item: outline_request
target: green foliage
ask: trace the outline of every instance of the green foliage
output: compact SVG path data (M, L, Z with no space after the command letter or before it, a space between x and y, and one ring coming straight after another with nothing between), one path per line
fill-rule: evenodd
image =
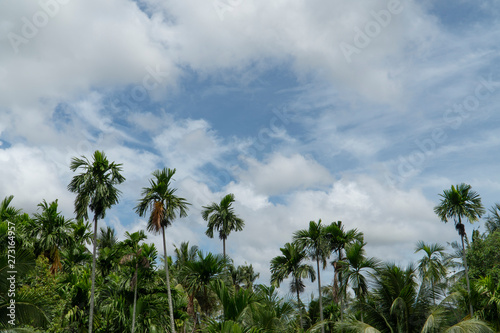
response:
M467 252L467 258L469 265L470 278L476 279L489 276L496 282L500 282L500 231L496 231L486 235L484 238L480 237L474 239L469 250Z
M214 203L208 206L203 206L202 217L205 221L208 221L206 233L207 237L213 238L215 230L219 233L219 239L223 241L223 255L226 256L225 246L225 242L229 235L233 231L242 231L244 226L244 221L236 215L232 206L235 200L234 194L230 193L223 197L220 204Z
M230 257L202 251L195 245L184 242L175 247L175 262L166 253L166 237L164 241L165 275L157 270L158 252L154 244L143 243L147 237L144 230L125 234L125 240L119 242L112 228L102 228L99 236L91 231L86 210L94 211L94 222L103 217L106 209L118 201L119 190L96 187L117 184L124 180L119 177L120 165L107 162L103 153L95 152L93 163L85 158L72 160L73 171L82 167L84 172L73 178L71 185L77 195L75 206L76 220L64 218L58 211L58 201L40 203L38 212L31 216L11 206L13 196L6 197L0 204L0 330L9 328L5 319L7 300L7 256L9 237L9 221L16 226L16 268L19 277L16 289L17 313L17 332L87 332L90 325L96 332L260 332L265 333L320 332L389 332L394 333L489 332L500 331L500 234L496 226L499 208L491 209L486 234L474 233L467 249L467 259L470 263L471 291L466 291L463 274L449 275L451 264L462 265L463 248L456 244L454 254L447 254L441 245L418 242L415 251L423 254L417 265L412 264L405 268L369 257L362 234L355 229L346 230L341 221L326 225L311 220L307 228L293 233L293 243L287 243L270 262L271 286L254 284L259 275L251 264L235 266ZM183 198L177 197L172 182L175 168L154 171L149 187L144 188L136 210L139 215L149 217L148 231L165 233L165 229L175 218L185 216L189 203ZM444 193L442 202L434 209L443 221L454 220L462 237L466 238L462 223L463 217L473 223L482 213L479 195L471 190L469 185L461 184ZM243 229L243 221L236 216L233 208L234 196L228 195L219 203L204 207L203 218L208 221L207 236L218 232L224 242L230 232ZM318 277L319 298L311 298L306 311L300 299L300 293L306 290L305 278L313 282ZM323 288L320 284L320 271L327 268L327 259L334 254L334 283ZM277 289L287 278L293 296L281 297ZM87 248L93 235L96 252L95 258ZM476 310L473 317L467 316L469 304ZM97 277L91 264L96 259ZM100 196L105 202L96 202L94 196ZM97 306L92 314L92 298ZM104 192L111 195L105 200L102 196ZM307 260L315 261L316 269Z

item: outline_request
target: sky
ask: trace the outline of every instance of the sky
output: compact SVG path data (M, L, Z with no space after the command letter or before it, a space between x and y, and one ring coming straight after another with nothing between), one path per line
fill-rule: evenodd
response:
M174 188L191 203L188 217L176 220L167 231L168 252L184 241L216 254L222 252L221 241L205 237L206 223L201 216L201 208L233 192L236 212L246 223L243 231L229 234L227 250L236 265L251 264L260 275L259 283L270 283L269 263L296 231L319 219L326 224L341 220L348 229L356 228L364 233L368 255L404 265L421 257L413 253L417 241L443 244L460 239L451 223L442 223L433 212L443 190L464 181L480 194L487 209L499 201L500 89L500 4L495 0L400 1L396 0L271 0L140 0L51 0L29 1L6 0L0 1L0 198L14 194L13 205L29 213L36 212L38 202L58 200L62 214L73 217L75 195L66 190L74 173L68 168L72 157L89 156L96 150L104 151L109 159L122 164L126 181L118 187L122 192L120 203L109 210L99 226L112 226L122 240L126 231L133 232L146 228L146 219L135 215L134 208L154 169L176 168ZM322 283L332 283L332 267L322 272ZM148 234L148 240L161 248L161 235ZM485 230L483 221L466 228ZM305 293L315 293L312 284Z

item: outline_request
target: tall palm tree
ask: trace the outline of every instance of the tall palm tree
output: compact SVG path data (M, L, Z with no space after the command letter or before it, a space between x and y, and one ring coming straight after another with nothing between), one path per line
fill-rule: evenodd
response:
M93 325L94 302L95 286L95 276L97 237L97 230L98 220L104 218L107 210L119 202L119 197L121 193L115 186L124 182L125 178L121 174L122 169L121 164L117 164L113 162L109 162L104 152L99 151L95 151L93 155L93 160L89 161L84 155L80 158L73 157L69 168L74 172L81 168L83 172L73 177L68 187L69 191L77 194L74 202L76 218L88 220L88 210L94 213L93 257L92 266L92 278L89 323L89 333L92 333Z
M337 222L333 222L325 228L326 237L330 245L330 250L337 253L337 258L333 261L331 263L334 268L334 278L332 292L333 300L338 304L340 300L340 311L341 319L343 319L344 298L341 292L342 286L339 286L339 281L342 281L342 263L344 259L344 252L345 247L355 241L359 241L363 242L363 233L358 231L357 229L351 229L346 231L342 222L338 220Z
M344 275L342 284L344 289L350 284L354 292L359 303L363 303L368 292L368 283L365 275L367 270L376 270L380 265L380 261L374 258L367 258L365 255L365 251L364 247L366 243L358 241L348 245L346 249L346 260L343 269ZM361 312L361 321L363 321L363 312Z
M297 296L297 303L299 308L300 320L300 326L302 327L303 323L302 314L302 309L300 297L300 293L304 291L305 287L302 279L309 277L313 283L315 279L315 272L313 266L303 263L307 258L307 254L303 248L295 244L286 243L284 247L279 249L283 255L275 257L271 260L271 284L274 286L279 287L281 283L285 279L292 275L292 281L290 285L290 290L293 294L295 292Z
M219 237L223 242L223 255L226 256L226 249L225 242L231 231L241 231L244 226L244 221L235 214L232 204L235 201L234 196L231 192L221 200L220 204L214 203L208 206L203 206L202 216L204 220L208 222L206 234L209 238L214 238L214 231L219 231Z
M320 270L320 260L323 265L323 269L326 268L326 260L330 255L330 251L328 241L324 227L321 223L321 218L318 222L310 221L308 229L300 230L294 233L293 238L296 243L307 250L311 259L316 261L317 266L318 282L319 304L320 316L320 320L322 323L324 319L323 312L321 287ZM324 333L324 325L321 325L322 333Z
M126 248L126 254L122 258L120 264L129 263L134 267L134 273L133 277L131 281L131 285L134 289L133 314L132 319L132 325L131 332L134 333L135 328L136 310L137 297L138 275L138 271L140 267L149 268L150 264L147 257L142 254L142 249L139 245L139 243L147 238L147 237L142 230L131 234L128 232L125 233L126 238L122 245Z
M146 215L149 210L150 214L148 225L148 231L155 233L161 232L163 237L163 244L165 263L165 269L168 298L172 333L175 333L175 325L170 287L170 282L166 244L165 228L171 225L177 216L182 217L187 216L188 205L190 205L185 199L176 195L177 189L172 187L171 183L176 170L174 169L165 168L161 170L157 170L152 173L153 178L149 180L151 186L143 188L142 197L135 208L137 213L142 217Z
M467 289L470 296L470 286L464 240L466 234L462 219L465 218L471 223L477 221L485 211L478 193L472 190L470 185L463 183L456 186L452 185L450 190L445 190L440 195L442 198L440 204L434 207L434 211L443 222L448 222L448 219L454 219L455 227L461 237L462 245L463 259L465 270ZM470 316L473 317L473 312L472 303L469 301Z
M35 213L32 222L32 226L29 234L36 243L36 253L42 254L49 259L49 263L51 264L50 271L53 275L62 268L61 261L61 249L71 243L71 239L70 237L72 229L72 221L65 218L58 211L58 201L57 199L49 204L45 200L37 206L42 209L42 213Z
M429 282L432 290L433 304L436 305L436 295L435 286L447 275L447 269L444 262L445 248L438 244L427 244L423 241L419 241L416 246L415 253L422 251L426 252L425 253L424 257L418 261L418 267L419 273L422 279L422 286Z

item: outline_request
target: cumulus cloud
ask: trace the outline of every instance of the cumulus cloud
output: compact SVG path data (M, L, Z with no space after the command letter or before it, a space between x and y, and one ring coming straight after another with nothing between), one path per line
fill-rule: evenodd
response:
M264 194L269 196L282 194L297 189L304 189L324 185L330 183L332 178L328 170L312 159L308 159L301 155L295 154L289 157L284 156L280 153L276 153L269 157L267 161L262 163L254 159L247 159L248 169L239 175L240 181L254 187L256 192Z

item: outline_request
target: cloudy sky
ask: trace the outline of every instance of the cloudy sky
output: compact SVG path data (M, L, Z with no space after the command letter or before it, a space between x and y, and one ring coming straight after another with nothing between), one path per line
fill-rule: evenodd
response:
M65 190L73 174L68 168L71 158L103 150L111 160L122 163L126 179L120 204L112 208L100 225L113 226L119 235L145 228L146 222L132 211L153 170L165 167L177 168L175 187L192 205L187 218L177 220L167 233L169 249L185 240L208 251L222 252L221 242L204 236L205 224L200 215L201 207L222 198L226 193L235 193L237 213L245 220L245 230L230 235L226 247L237 264L252 263L261 275L260 282L269 283L269 262L298 229L306 228L310 220L341 221L349 228L357 228L364 233L370 255L404 264L417 258L412 251L417 240L444 243L459 239L452 225L441 223L432 211L443 189L464 181L480 193L487 208L500 200L499 158L500 54L500 6L496 0L385 1L379 0L271 0L139 0L50 0L30 1L6 0L0 1L0 198L14 194L14 205L32 213L40 201L59 199L63 214L72 217L74 195ZM149 235L149 240L160 245L160 236ZM325 274L324 282L331 281L331 268ZM481 222L473 227L485 229Z

